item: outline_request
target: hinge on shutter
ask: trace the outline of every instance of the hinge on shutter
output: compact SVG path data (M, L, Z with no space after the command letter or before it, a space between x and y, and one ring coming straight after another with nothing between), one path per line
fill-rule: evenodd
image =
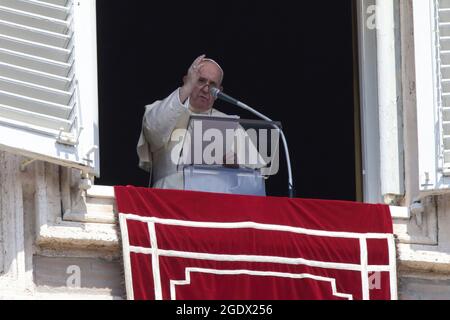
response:
M83 160L90 164L92 164L94 161L90 159L90 155L95 152L98 151L99 147L96 145L94 145L94 147L93 145L85 155L85 159L84 157Z
M78 144L78 140L71 134L70 133L60 132L58 136L57 141L58 143L71 146L75 146Z
M434 187L434 185L431 181L430 177L430 173L428 172L424 172L424 176L425 180L424 183L421 184L421 187L426 188L430 187Z
M446 177L450 176L450 168L449 164L445 164L443 169L442 171L444 176Z
M77 136L75 138L75 135L71 133L66 132L65 133L63 129L60 129L57 140L58 143L70 146L74 146L78 145L80 136L83 129L83 127L81 127L79 131Z

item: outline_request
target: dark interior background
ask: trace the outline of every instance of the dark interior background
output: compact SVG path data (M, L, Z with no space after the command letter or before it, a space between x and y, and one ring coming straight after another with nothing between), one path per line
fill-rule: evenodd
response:
M251 1L246 0L210 1L153 1L131 0L123 1L97 0L98 32L101 174L96 184L148 186L148 174L138 168L136 149L145 105L166 97L182 84L182 78L193 60L202 53L218 61L225 70L224 88L227 93L247 103L273 119L282 122L290 145L297 195L304 198L355 200L355 163L352 26L352 1ZM285 196L287 188L287 173L283 156L280 162L281 169L278 175L270 179L267 186L269 195ZM219 101L215 108L229 114L239 114L247 119L255 117Z

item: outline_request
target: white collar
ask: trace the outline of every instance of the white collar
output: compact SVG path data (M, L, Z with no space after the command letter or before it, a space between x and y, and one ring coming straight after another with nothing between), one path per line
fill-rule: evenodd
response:
M214 109L212 108L209 110L202 112L195 112L191 110L193 110L191 105L189 103L189 111L191 114L206 115L212 116L213 111Z

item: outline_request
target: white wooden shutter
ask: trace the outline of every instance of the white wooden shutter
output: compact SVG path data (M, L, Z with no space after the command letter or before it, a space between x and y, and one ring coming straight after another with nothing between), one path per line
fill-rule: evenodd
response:
M438 15L437 16L439 27L437 30L438 40L438 57L437 61L438 93L438 105L440 113L441 123L440 122L441 142L441 155L443 171L444 176L450 176L450 1L439 0L437 4Z
M450 188L450 180L446 167L446 159L450 160L446 155L445 147L447 138L444 130L447 126L445 121L446 109L445 104L446 96L444 91L446 82L445 75L446 61L450 62L446 56L447 41L445 36L447 27L445 23L446 13L444 8L450 8L448 0L413 0L414 35L416 83L418 144L419 190L428 193L440 192Z
M0 0L0 148L36 159L44 160L63 165L75 167L98 174L98 114L95 0Z

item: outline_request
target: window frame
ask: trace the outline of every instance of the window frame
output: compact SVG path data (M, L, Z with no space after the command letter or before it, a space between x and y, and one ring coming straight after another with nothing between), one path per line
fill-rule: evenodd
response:
M376 12L376 0L362 0L357 2L358 32L360 83L361 129L362 153L363 195L365 203L380 203L382 200L381 190L380 163L380 143L378 105L378 84L377 51L377 36L375 26L368 25Z

